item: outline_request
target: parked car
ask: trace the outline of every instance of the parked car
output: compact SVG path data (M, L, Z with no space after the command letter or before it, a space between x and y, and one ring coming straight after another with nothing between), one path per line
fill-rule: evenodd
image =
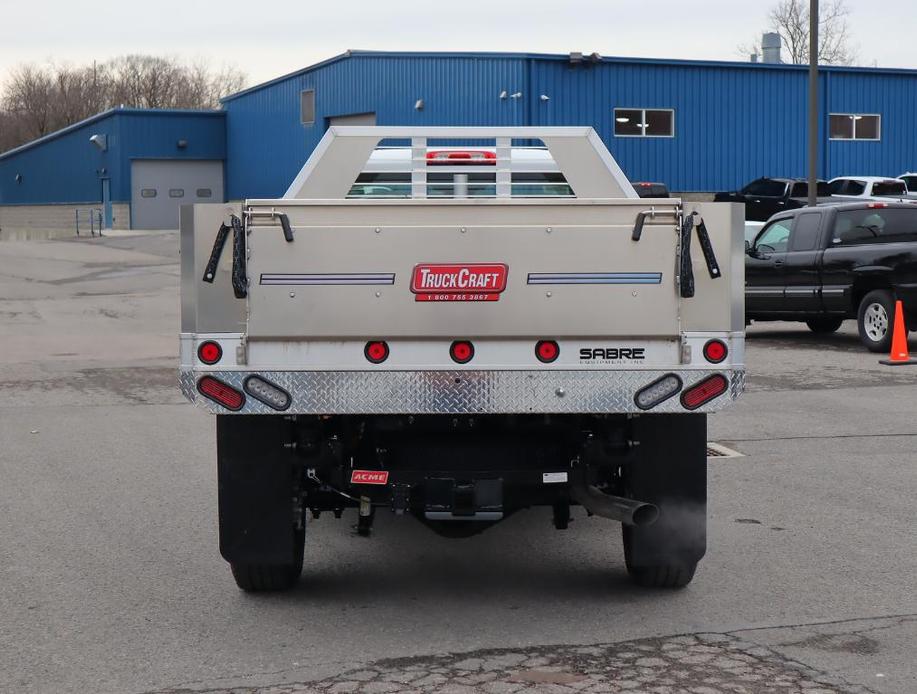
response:
M668 188L664 183L652 182L631 182L639 198L669 198L670 194Z
M904 180L884 177L872 177L868 176L856 177L845 177L832 178L828 185L829 193L832 197L846 199L886 201L890 199L903 200L908 200L908 189Z
M917 194L917 173L907 172L898 176L897 179L904 181L906 185L909 194Z
M886 352L890 345L896 298L903 300L907 327L913 329L917 324L917 206L906 203L863 201L795 210L775 215L746 249L746 318L755 321L784 320L805 322L815 333L835 332L845 319L857 319L861 342L871 351Z
M715 202L736 202L745 204L745 217L747 221L766 221L775 213L806 206L808 199L808 182L803 179L771 178L763 177L754 180L738 191L716 193L714 198ZM828 184L820 179L817 184L817 196L828 197Z

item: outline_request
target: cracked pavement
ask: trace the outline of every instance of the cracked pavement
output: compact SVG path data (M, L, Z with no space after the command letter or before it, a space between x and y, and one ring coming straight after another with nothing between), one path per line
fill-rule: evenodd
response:
M305 574L296 589L284 595L253 597L238 592L217 550L213 420L184 403L177 390L178 272L175 234L74 241L0 242L0 614L0 691L31 692L619 692L866 692L917 693L917 557L914 540L917 369L886 369L858 345L852 323L833 336L817 338L793 323L752 326L748 338L749 391L736 407L710 419L710 438L740 451L744 457L710 461L709 550L692 585L681 591L642 591L625 577L618 526L577 512L569 531L553 531L548 512L520 513L477 537L450 542L414 523L382 514L370 540L353 534L353 519L322 518L308 527Z
M642 694L865 694L876 690L852 683L837 675L818 670L751 639L732 634L702 633L587 646L547 646L522 650L494 649L440 656L385 660L314 682L281 684L266 687L202 690L216 694L427 694L524 694L529 691L546 694ZM857 631L825 638L844 651L858 640L844 640ZM192 690L168 689L154 694L178 694ZM885 628L876 626L864 630Z

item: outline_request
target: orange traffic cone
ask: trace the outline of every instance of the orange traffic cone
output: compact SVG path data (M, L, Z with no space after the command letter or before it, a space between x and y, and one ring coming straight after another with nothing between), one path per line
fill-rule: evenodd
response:
M880 364L889 365L900 365L917 363L917 360L909 358L909 355L902 300L896 300L894 323L893 328L891 349L889 359L885 360L880 360Z

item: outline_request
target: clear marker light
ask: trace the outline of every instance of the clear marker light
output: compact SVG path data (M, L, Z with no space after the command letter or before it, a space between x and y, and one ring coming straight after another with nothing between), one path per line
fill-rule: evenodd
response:
M682 381L676 374L668 374L651 383L637 392L634 399L637 407L643 410L648 410L662 403L677 394L682 389Z
M243 388L246 393L275 410L282 411L288 409L291 403L290 395L283 389L258 376L251 375L244 381Z

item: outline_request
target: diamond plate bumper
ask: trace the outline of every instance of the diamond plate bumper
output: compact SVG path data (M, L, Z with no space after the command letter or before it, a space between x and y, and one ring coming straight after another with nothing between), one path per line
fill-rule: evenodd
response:
M180 373L181 390L190 401L218 414L235 414L197 393L196 382L201 375L209 374L241 390L244 379L253 372L284 388L292 397L292 406L283 414L489 414L512 413L643 413L634 403L634 395L641 388L668 373L680 375L686 389L715 372L723 374L730 380L730 390L694 412L715 412L729 405L745 390L745 370L530 371L261 371L182 369ZM279 414L273 409L248 396L244 405L236 414ZM653 408L650 412L685 412L677 396Z

